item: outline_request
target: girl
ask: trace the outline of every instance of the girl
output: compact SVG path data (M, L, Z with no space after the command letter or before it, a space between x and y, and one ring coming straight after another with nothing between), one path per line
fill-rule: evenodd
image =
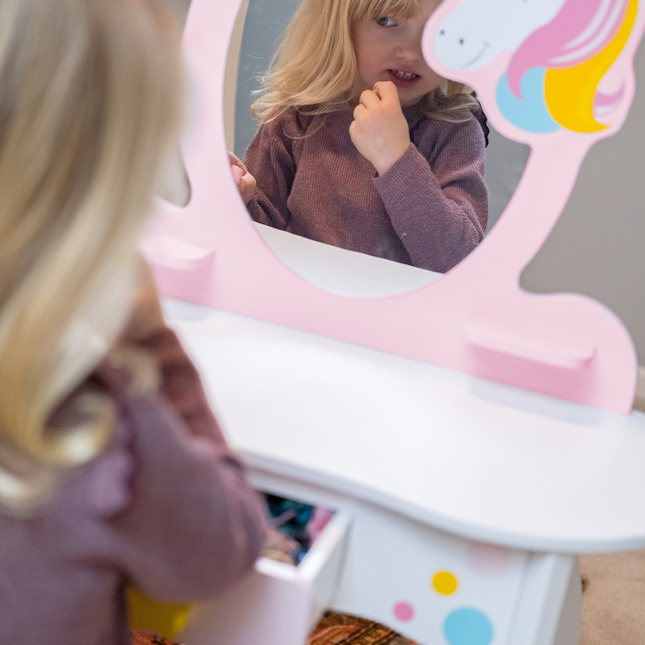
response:
M487 193L484 177L484 133L473 113L480 113L479 106L465 87L436 76L424 61L421 50L422 30L441 0L304 0L288 27L273 69L264 78L260 96L252 108L263 123L240 165L233 159L238 177L249 169L238 185L251 214L256 221L337 246L445 273L466 256L483 238L487 221Z
M130 641L123 590L127 582L158 598L176 602L215 594L237 580L254 564L263 534L263 510L210 412L196 372L175 337L163 322L156 294L136 255L137 240L145 226L160 165L170 140L177 135L180 76L178 41L173 24L152 0L0 0L0 377L0 642L24 645L124 645ZM131 308L136 281L141 285Z

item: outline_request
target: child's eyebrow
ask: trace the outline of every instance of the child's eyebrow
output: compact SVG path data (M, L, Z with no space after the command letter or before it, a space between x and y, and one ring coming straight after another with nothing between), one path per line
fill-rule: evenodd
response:
M406 18L402 16L393 12L383 11L384 12L379 12L373 15L372 19L388 18L394 20L401 20Z

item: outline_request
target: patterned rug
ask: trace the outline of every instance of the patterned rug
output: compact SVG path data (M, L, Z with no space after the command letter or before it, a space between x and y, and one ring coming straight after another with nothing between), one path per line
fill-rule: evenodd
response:
M378 623L357 617L327 612L308 639L307 645L415 645L413 641L409 640L392 630Z
M133 631L132 638L132 645L175 645L175 644L167 640L148 633L147 632L136 630L138 631Z
M309 637L306 645L416 645L413 641L407 639L390 629L378 623L352 616L327 612ZM132 645L177 645L169 641L138 631L133 633Z

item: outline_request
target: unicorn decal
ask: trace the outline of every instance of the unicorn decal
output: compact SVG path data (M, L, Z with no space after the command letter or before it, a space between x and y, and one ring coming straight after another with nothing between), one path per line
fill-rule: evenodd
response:
M439 24L434 33L431 56L452 75L486 69L487 65L501 58L508 62L505 71L496 79L494 102L502 119L523 132L543 134L556 132L562 129L579 133L601 132L617 125L602 122L602 118L628 106L625 101L627 85L633 86L632 72L627 60L617 63L635 30L639 0L464 0ZM603 82L610 86L610 91L603 91Z

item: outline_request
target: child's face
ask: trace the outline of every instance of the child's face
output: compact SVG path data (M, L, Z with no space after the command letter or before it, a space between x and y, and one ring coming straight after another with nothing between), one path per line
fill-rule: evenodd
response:
M392 81L397 87L402 107L409 107L419 102L424 95L438 87L444 79L431 70L424 60L421 49L421 39L423 30L427 21L433 12L440 4L442 0L419 0L419 12L412 18L399 18L395 16L383 16L375 19L363 18L354 25L353 38L361 84L360 91L371 89L377 81Z

